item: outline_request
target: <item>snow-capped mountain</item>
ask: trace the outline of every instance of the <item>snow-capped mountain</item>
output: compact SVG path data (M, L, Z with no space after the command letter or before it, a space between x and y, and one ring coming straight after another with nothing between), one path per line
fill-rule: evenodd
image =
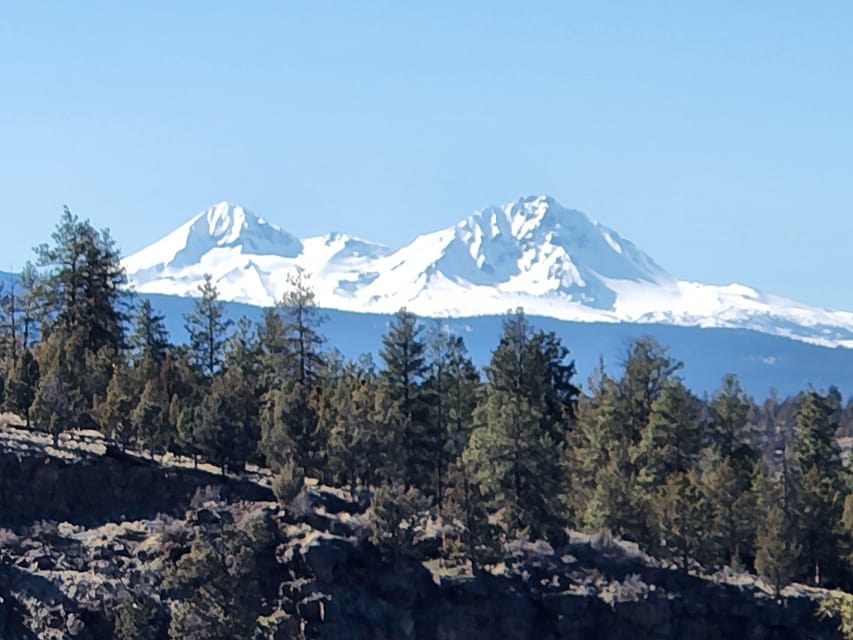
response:
M139 292L195 296L205 275L210 274L224 300L267 306L281 298L287 286L287 275L300 265L310 273L319 305L345 311L391 313L404 306L422 316L473 316L501 314L520 305L530 314L566 320L659 323L687 326L746 328L823 345L853 347L853 313L814 308L736 284L721 286L683 281L665 271L635 245L579 211L566 209L548 196L536 196L476 212L454 226L420 236L402 248L394 249L339 233L300 240L241 207L225 201L201 213L168 235L123 261L131 283Z

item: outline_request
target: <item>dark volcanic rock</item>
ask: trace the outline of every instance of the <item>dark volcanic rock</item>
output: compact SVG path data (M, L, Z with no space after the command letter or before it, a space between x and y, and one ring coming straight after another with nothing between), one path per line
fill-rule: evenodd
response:
M269 535L252 577L262 595L267 621L280 621L276 637L340 640L490 640L494 639L659 640L833 640L842 638L835 621L816 617L818 594L799 589L777 602L748 581L730 584L670 570L625 547L598 548L590 542L576 542L555 550L543 543L512 543L506 566L462 577L438 566L435 535L419 544L420 558L386 557L366 539L368 493L350 501L346 492L308 486L295 505L283 510L269 503L271 492L260 485L182 467L167 467L113 450L107 455L79 452L73 456L52 456L34 446L29 451L0 451L0 526L19 528L0 537L0 636L3 640L62 639L112 639L114 607L129 584L145 588L154 602L164 640L170 607L181 594L162 581L163 566L184 555L197 535L218 545L229 528L260 528Z
M174 467L163 467L155 462L120 453L109 456L81 455L71 460L43 455L24 455L0 452L0 525L14 527L40 520L64 521L90 526L112 521L152 518L159 513L178 515L184 514L197 490L210 486L220 487L223 499L267 501L273 499L272 492L252 482L229 479L205 471Z

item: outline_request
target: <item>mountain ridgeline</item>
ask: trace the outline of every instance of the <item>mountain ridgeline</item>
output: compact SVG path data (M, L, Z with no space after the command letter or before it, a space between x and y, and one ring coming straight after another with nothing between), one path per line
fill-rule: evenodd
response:
M269 472L272 490L280 504L289 509L310 480L370 501L370 552L398 560L424 553L418 531L439 528L435 542L441 562L481 576L509 562L512 548L534 542L555 550L570 543L570 531L607 532L634 543L663 566L696 576L719 570L758 572L770 594L780 598L791 581L844 589L853 588L853 484L837 439L852 414L836 389L805 389L793 398L753 401L735 376L726 376L713 394L700 398L681 380L682 363L651 337L627 342L620 371L596 367L582 391L570 342L518 310L503 315L488 361L481 367L472 360L464 336L442 322L422 320L404 307L393 315L382 336L377 357L348 358L328 343L312 277L299 267L289 271L276 304L265 309L259 320L230 320L213 277L203 279L185 316L186 344L171 344L163 315L145 298L133 307L119 253L111 237L66 210L50 241L3 296L1 369L3 406L58 445L65 431L83 428L101 431L117 457L124 451L142 452L153 460L168 454L238 477L250 464ZM166 557L164 589L144 596L171 600L170 608L132 606L116 621L125 637L139 637L156 615L164 638L261 637L263 589L253 581L255 559L248 541L257 531L236 534L233 549L225 537L176 545ZM245 223L214 213L190 222L187 237L211 227L223 243L215 251L232 252ZM644 277L664 277L628 243L608 235ZM238 599L223 607L217 591L191 586L222 581ZM194 265L203 242L178 247ZM296 253L309 244L282 235ZM534 200L529 205L551 210L549 200ZM352 250L351 261L362 260L367 249ZM501 225L498 209L484 217ZM850 605L842 594L837 611Z
M548 196L536 196L476 212L451 227L419 236L405 247L391 248L338 232L300 240L238 205L224 202L198 214L180 228L124 260L130 282L138 292L195 296L206 275L210 275L223 300L265 307L279 301L286 289L286 276L299 266L311 273L317 303L324 308L363 313L393 314L402 306L423 317L466 317L503 314L508 309L523 307L530 315L571 321L650 324L746 329L825 346L853 346L853 313L813 308L739 284L719 286L681 280L663 269L633 243L578 211L567 209Z

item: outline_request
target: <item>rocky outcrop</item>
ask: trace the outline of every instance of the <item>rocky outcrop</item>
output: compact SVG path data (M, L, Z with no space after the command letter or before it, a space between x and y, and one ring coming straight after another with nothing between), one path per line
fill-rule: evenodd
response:
M834 622L816 617L816 599L803 594L776 601L753 585L743 588L655 567L615 554L605 557L585 544L567 546L561 559L555 556L519 558L515 565L497 574L482 572L468 577L435 575L421 563L410 560L383 561L372 546L334 538L320 538L300 552L312 580L301 585L302 600L296 606L306 626L307 637L324 639L427 638L470 640L504 638L557 639L654 639L715 640L722 638L761 640L828 639L841 637Z
M59 455L40 447L5 447L0 460L0 639L112 639L116 605L131 586L147 594L156 613L157 637L165 639L175 594L163 581L164 568L189 551L193 539L221 540L225 531L264 527L267 549L256 567L260 610L270 638L479 640L488 638L659 639L829 640L841 637L834 621L816 617L819 590L791 587L776 601L752 578L737 576L707 578L667 569L629 545L574 535L566 546L555 550L546 544L521 542L511 545L506 562L471 575L440 560L425 543L420 558L384 555L369 540L368 493L352 498L345 492L315 486L306 489L288 509L279 508L264 485L179 466L164 466L130 455L86 449Z
M0 526L17 527L41 520L62 521L90 526L111 522L154 518L158 514L183 515L197 491L206 487L214 487L227 500L272 500L272 491L254 482L225 478L218 474L183 466L165 466L140 456L128 454L104 445L87 447L75 442L66 442L61 455L52 455L43 448L31 446L27 448L0 446Z

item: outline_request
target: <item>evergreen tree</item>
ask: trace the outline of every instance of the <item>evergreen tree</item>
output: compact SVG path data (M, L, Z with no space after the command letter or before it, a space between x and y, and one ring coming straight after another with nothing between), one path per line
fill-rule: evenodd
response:
M36 336L38 327L38 320L45 305L41 295L42 291L38 274L35 267L31 262L26 262L18 278L18 284L21 291L19 305L21 316L19 323L22 349L30 349Z
M638 443L646 427L652 411L652 406L659 397L676 372L682 367L682 363L672 360L668 355L666 349L653 339L648 337L635 340L631 343L623 363L624 374L619 383L619 403L620 419L624 426L626 434L634 444Z
M702 471L700 488L703 497L711 507L706 531L707 544L703 552L709 563L717 565L727 563L734 569L741 569L743 560L754 556L754 534L757 518L755 498L751 490L751 479L744 471L752 472L752 468L745 470L731 457L722 457L714 448L709 448L704 451L700 466Z
M421 336L422 330L415 315L402 308L395 316L382 340L382 348L380 354L385 366L380 375L380 380L384 395L393 405L388 425L399 432L401 449L398 456L401 466L402 480L407 487L416 487L423 491L431 492L435 475L435 461L431 453L432 439L429 427L429 405L422 386L427 372L425 353L426 346Z
M114 363L121 359L125 343L124 327L126 319L124 287L126 280L119 253L108 231L96 231L88 221L81 221L66 208L52 238L52 244L42 244L36 250L40 272L37 285L26 281L24 287L36 286L37 292L26 295L40 298L40 331L42 339L35 354L41 369L41 384L34 400L41 421L51 423L55 429L61 424L89 427L96 426L92 414L95 399L104 397ZM74 398L63 402L55 395L61 390L69 392ZM63 412L56 420L47 415L48 406Z
M95 415L101 431L106 436L119 444L120 448L125 449L133 437L135 432L131 414L138 401L139 395L139 390L131 371L125 363L119 362L115 367L104 398L96 407Z
M219 300L219 292L209 276L205 276L205 282L199 286L200 297L194 302L192 312L185 316L186 328L189 335L189 344L194 363L198 366L203 375L210 380L222 364L223 352L226 341L226 333L231 325L231 321L225 318L224 304Z
M564 463L571 480L571 489L567 498L574 512L578 514L581 525L592 528L609 527L610 518L600 511L607 506L602 503L594 506L589 516L585 514L601 484L599 476L618 455L618 449L629 445L621 435L616 406L618 388L616 382L606 374L602 363L589 380L589 394L581 397L577 405L577 419L570 434Z
M15 367L9 373L5 381L5 391L4 398L6 406L9 410L23 416L28 429L31 423L31 409L40 377L39 365L30 349L26 348L22 352Z
M168 351L162 367L160 376L168 401L168 428L173 437L173 445L176 451L185 455L190 455L196 464L198 454L197 439L195 435L196 422L195 417L204 392L207 386L201 378L200 372L193 364L189 350L182 346Z
M205 459L222 468L223 475L227 470L242 471L257 445L258 439L256 419L253 408L255 403L253 391L241 375L234 371L226 371L214 378L209 391L204 397L196 413L195 420L195 436L199 450Z
M687 388L680 380L666 382L660 396L653 402L647 423L642 433L641 440L634 451L634 460L638 467L638 478L643 485L655 487L664 485L669 475L686 473L696 466L703 446L705 430L702 421L702 404Z
M120 594L114 610L113 628L116 640L157 640L162 637L161 621L158 615L158 608L155 600L141 589L130 591L124 591Z
M168 405L165 392L159 379L152 379L147 381L135 407L130 415L130 419L134 433L140 445L147 448L152 459L157 451L164 451L168 445L170 432L168 420Z
M149 300L143 299L140 304L136 315L134 328L129 339L129 345L135 368L141 371L141 377L143 381L151 380L157 375L164 363L170 346L164 316L155 312Z
M753 444L753 434L749 424L749 418L752 406L752 402L742 388L737 377L733 375L726 375L723 380L721 388L714 396L710 404L710 420L711 438L720 456L743 466L749 476L757 459Z
M800 554L802 550L792 533L792 526L786 512L779 503L769 504L763 524L757 528L757 552L755 564L756 571L773 586L775 596L778 598L781 589L789 583L795 576Z
M82 395L63 373L61 369L55 368L50 370L40 378L33 404L32 411L33 419L36 425L44 429L51 434L54 446L58 445L59 435L66 430L80 425L79 421L85 410L86 402Z
M438 320L433 326L428 341L428 374L423 389L430 404L428 436L435 458L434 462L435 476L433 490L440 515L446 486L449 466L462 454L472 427L473 412L476 406L475 392L480 382L479 374L468 356L463 339L446 332Z
M275 540L267 523L256 521L244 522L244 530L231 526L224 529L220 537L211 541L199 535L193 542L189 552L181 556L174 565L167 566L164 585L178 596L173 603L168 637L177 640L253 640L258 630L258 620L267 610L261 567L268 563L274 563Z
M429 501L416 487L405 487L402 482L397 481L382 485L373 492L371 503L370 519L373 531L372 539L375 544L398 558L403 555L413 553L417 534L423 533L428 515Z
M690 559L701 559L705 553L706 537L706 528L710 512L710 507L701 494L697 475L694 469L686 472L677 472L667 477L664 483L658 487L652 500L653 512L658 549L666 556L675 560L683 571L688 571Z
M385 448L380 439L380 427L374 420L376 397L376 378L374 370L349 363L341 373L324 385L318 411L318 418L322 430L329 433L328 448L330 475L336 482L348 487L353 494L358 486L375 485L379 481L381 469L386 465L382 453Z
M475 425L464 459L470 464L493 509L509 536L526 533L535 538L559 537L567 520L561 497L564 493L566 480L563 459L567 433L575 397L574 389L566 376L574 367L566 362L566 351L555 337L531 330L523 313L519 311L505 318L503 334L486 371L487 382L474 416ZM556 378L554 372L559 370L565 373L555 391L546 389ZM549 397L559 401L554 405L549 405Z
M0 283L0 329L5 337L1 350L7 363L5 368L7 373L13 370L17 364L18 354L21 347L19 343L19 330L20 300L17 290L17 278L13 276L9 279L8 286L4 286L4 283Z
M837 405L829 398L812 391L805 396L796 417L796 430L790 449L794 483L793 499L795 508L790 512L798 514L794 521L798 532L797 536L802 545L801 572L819 586L826 576L838 568L835 560L839 555L839 527L843 513L843 500L848 491L847 474L841 462L840 451L836 438L837 426ZM837 571L831 578L839 578Z
M126 321L125 300L126 278L115 243L107 230L98 231L87 221L82 221L65 206L60 222L52 235L53 244L43 244L36 248L39 267L47 274L40 278L40 284L47 307L51 313L51 332L58 331L65 335L79 332L82 336L82 348L93 354L105 348L112 353L119 353L125 345L124 325Z
M267 313L261 333L264 365L263 384L266 388L264 399L265 409L262 414L262 451L272 465L280 464L291 456L296 456L298 465L313 475L320 475L325 468L327 454L323 435L319 430L317 411L320 378L324 368L324 358L321 350L325 341L318 329L326 319L316 306L315 295L308 283L308 276L304 270L298 268L296 273L288 276L289 288L274 311Z
M448 479L449 489L446 502L444 518L446 522L458 522L460 526L458 539L464 547L464 557L470 562L472 573L476 574L485 564L496 561L499 557L500 531L489 520L488 503L481 491L468 464L462 458L457 458L451 465L448 471ZM445 552L452 556L452 551L448 549L448 540L442 539Z

